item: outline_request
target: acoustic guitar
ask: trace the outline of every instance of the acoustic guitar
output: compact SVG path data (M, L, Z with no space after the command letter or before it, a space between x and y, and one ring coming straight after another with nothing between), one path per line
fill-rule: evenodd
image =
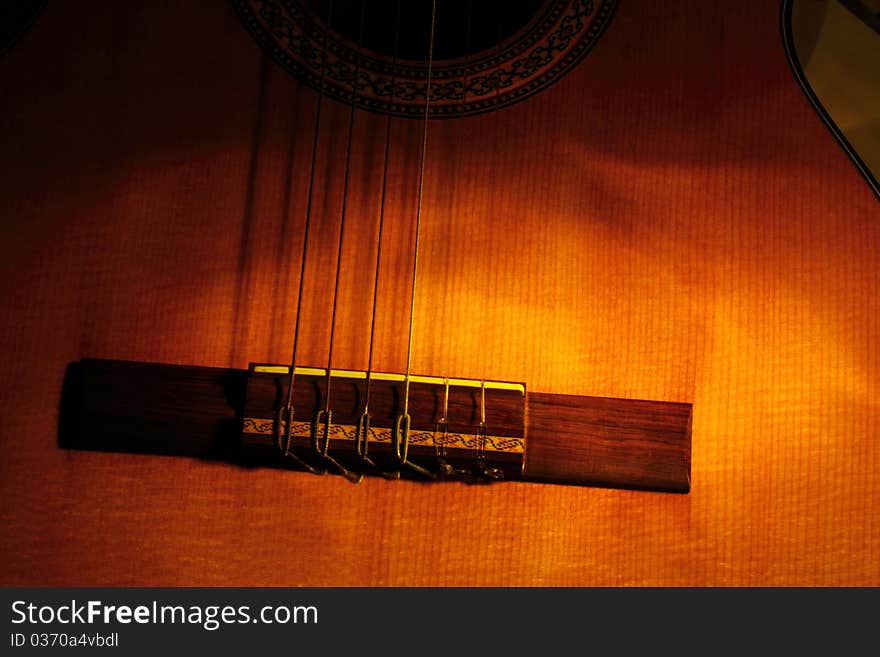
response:
M196 6L104 2L85 18L69 3L51 3L0 60L0 78L12 93L2 108L4 145L2 449L3 583L10 585L502 585L875 585L880 581L877 483L878 203L871 187L823 124L793 75L780 32L789 3L654 3L631 0L536 0L528 2L237 0Z

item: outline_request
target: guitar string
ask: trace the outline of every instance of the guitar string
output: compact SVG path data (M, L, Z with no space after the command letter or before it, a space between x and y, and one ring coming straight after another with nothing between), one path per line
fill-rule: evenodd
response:
M480 397L480 418L478 434L478 438L476 442L477 456L478 462L482 463L484 458L487 432L485 407L486 399L485 381L482 381ZM500 103L501 71L503 67L499 66L494 73L495 77L494 92L495 110L497 110ZM487 304L481 304L481 323L485 326L489 321L488 308ZM493 143L494 158L497 163L499 157L499 143L496 139ZM496 27L496 42L501 42L501 27L499 23ZM487 271L493 271L490 267ZM483 363L485 367L485 359Z
M386 119L381 190L378 217L378 229L371 308L370 332L367 368L365 378L365 392L363 409L358 429L356 445L359 456L366 459L369 435L369 409L371 394L377 311L378 290L380 275L382 244L384 232L389 160L392 131L392 110L395 96L396 72L398 58L401 4L401 0L397 0L394 32L395 36L391 69L391 80L389 104L389 111Z
M323 410L316 415L314 423L315 446L321 457L347 478L357 482L362 478L363 474L351 472L328 454L330 426L332 422L331 399L333 352L341 275L341 268L347 212L351 166L352 143L356 116L356 104L361 64L361 56L366 8L366 2L362 2L359 21L359 32L352 86L347 137L338 241L335 268L334 288L331 314L329 320L330 324ZM322 425L321 438L317 443L317 432Z
M414 245L413 265L407 346L406 367L404 379L404 388L403 411L401 417L408 418L410 388L415 304L416 297L419 250L426 155L429 119L435 30L436 18L436 0L432 0L431 19L426 80L425 101L422 137L422 145L420 158Z
M435 425L434 447L435 455L444 471L451 472L452 468L445 461L447 455L448 429L449 380L446 376L445 381L441 417ZM466 8L465 39L464 78L461 95L462 103L466 99L469 87L473 79L469 71L471 53L473 0L468 0ZM442 434L438 447L436 434L442 430Z
M474 445L475 457L481 476L493 478L498 478L498 471L485 467L484 458L487 432L486 419L486 390L485 379L481 377L479 395L479 418L476 429ZM488 318L488 307L486 303L480 304L481 325L486 326ZM501 31L500 22L496 26L496 42L501 43ZM496 103L498 98L498 84L496 83L495 91ZM497 148L497 139L493 144L493 148ZM481 359L484 368L486 359Z
M312 212L317 153L319 140L326 71L329 27L333 11L333 0L329 0L326 20L323 32L321 56L321 68L319 78L319 92L315 117L310 170L307 197L306 215L301 256L301 266L295 310L295 322L291 361L289 371L286 403L284 407L285 433L284 455L291 456L290 449L292 426L294 414L293 402L295 382L295 374L301 323L301 314ZM303 463L311 471L315 471L314 467Z
M332 364L341 271L341 264L344 240L350 177L352 145L356 113L356 103L361 62L361 52L363 36L366 2L361 2L359 38L356 54L356 61L352 86L346 149L338 245L336 257L334 289L330 327L326 377L325 412L330 412L331 371Z
M476 459L482 475L486 480L499 479L503 477L503 471L496 467L488 467L485 463L485 450L487 438L486 409L486 395L485 380L481 380L480 399L479 409L480 413L480 419L475 443ZM502 78L501 73L502 67L498 67L495 71L494 98L494 110L497 110L500 104L500 90ZM487 304L481 304L481 322L484 326L489 320L488 308ZM500 156L499 149L499 144L496 139L493 143L494 159L496 163ZM496 42L501 42L501 27L499 23L496 27ZM485 359L482 364L485 368Z

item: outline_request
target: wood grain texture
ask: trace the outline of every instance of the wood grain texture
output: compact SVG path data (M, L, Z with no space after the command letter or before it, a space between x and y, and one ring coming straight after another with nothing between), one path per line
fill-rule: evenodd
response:
M0 60L1 103L0 366L0 582L7 585L880 585L880 355L880 218L878 203L796 87L780 44L776 0L737 3L622 1L608 32L578 68L545 92L499 113L431 124L416 305L413 371L524 382L537 392L693 403L692 488L686 496L517 482L501 488L372 481L356 487L341 479L188 458L63 450L58 447L58 406L67 365L86 357L238 368L289 359L316 96L266 60L225 3L96 2L87 14L70 0L48 3L36 24ZM364 114L356 122L335 366L365 369L371 295L362 288L373 266L385 118ZM400 119L393 124L387 232L383 241L375 369L404 370L420 127ZM307 254L301 359L320 366L326 359L347 107L326 103L319 145L313 247Z
M685 493L690 490L691 422L692 409L690 404L540 393L530 393L527 398L527 456L523 477L529 480L630 488Z

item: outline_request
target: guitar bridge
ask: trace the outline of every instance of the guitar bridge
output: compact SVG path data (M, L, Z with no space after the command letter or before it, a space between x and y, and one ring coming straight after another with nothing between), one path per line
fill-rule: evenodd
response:
M401 374L371 372L369 376L370 392L367 401L367 372L351 370L330 370L331 399L327 399L327 370L318 368L296 367L292 400L293 415L290 428L278 410L286 403L290 366L253 364L249 367L242 433L243 445L255 455L270 457L278 453L280 435L285 437L283 451L290 450L304 462L319 461L323 450L347 468L357 469L362 459L357 446L359 422L365 410L371 415L364 448L380 469L392 472L400 467L398 419L403 413L407 377ZM408 402L409 420L406 433L407 460L440 478L447 472L472 473L475 478L488 467L505 479L517 479L522 476L525 451L525 384L517 383L412 375L409 379ZM332 422L325 429L329 437L326 445L320 445L315 420L328 407L332 409Z
M692 405L684 403L554 394L527 391L524 384L435 377L410 376L408 445L395 444L394 428L403 408L404 375L371 373L370 422L364 423L366 373L339 369L331 371L331 419L326 438L318 435L313 420L325 406L326 369L298 368L295 378L290 444L293 454L318 470L327 470L319 451L353 472L419 477L417 467L442 479L481 481L496 479L515 480L685 493L690 489ZM275 365L252 365L248 370L91 359L72 364L66 380L61 423L61 445L68 448L192 456L275 466L297 465L280 451L276 437L287 429L276 422L276 411L285 405L289 368ZM403 451L412 467L402 466L396 454ZM358 443L358 427L368 435Z

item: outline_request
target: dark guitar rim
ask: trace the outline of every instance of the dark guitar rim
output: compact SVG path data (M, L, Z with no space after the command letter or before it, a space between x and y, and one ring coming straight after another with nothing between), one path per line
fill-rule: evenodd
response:
M34 24L46 6L47 0L5 0L5 4L0 10L0 57L10 50Z
M792 27L792 10L794 0L782 0L780 11L780 28L783 45L788 62L795 78L808 100L824 124L854 164L876 197L880 200L880 184L870 169L852 145L819 99L807 78L794 46L794 39Z

